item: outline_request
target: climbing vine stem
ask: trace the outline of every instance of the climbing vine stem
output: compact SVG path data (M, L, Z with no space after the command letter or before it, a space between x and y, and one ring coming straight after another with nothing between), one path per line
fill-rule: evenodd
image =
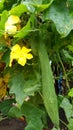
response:
M64 76L66 81L66 85L69 91L70 89L70 87L67 76L66 71L61 58L59 52L57 52L57 55L61 65L63 70Z

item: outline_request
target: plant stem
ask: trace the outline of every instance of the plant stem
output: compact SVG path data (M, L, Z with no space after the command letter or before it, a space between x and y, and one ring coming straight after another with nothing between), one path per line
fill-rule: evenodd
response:
M62 67L65 78L66 82L66 87L67 85L68 90L70 90L69 81L68 83L67 75L65 69L65 68L61 59L59 52L57 52L57 55L59 60Z
M72 72L73 74L73 68L72 68L68 71L67 76L71 74Z
M60 119L59 119L62 124L63 124L67 127L68 127L66 123Z

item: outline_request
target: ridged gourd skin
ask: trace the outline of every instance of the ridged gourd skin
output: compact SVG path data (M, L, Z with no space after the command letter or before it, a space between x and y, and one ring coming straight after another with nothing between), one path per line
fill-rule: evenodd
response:
M57 128L59 130L59 118L58 109L57 96L56 96L54 84L52 71L51 68L49 59L45 44L44 45L43 39L41 42L41 39L39 43L38 44L38 48L37 46L38 50L38 53L40 61L41 66L42 80L42 91L44 104L48 114L50 118L54 124Z

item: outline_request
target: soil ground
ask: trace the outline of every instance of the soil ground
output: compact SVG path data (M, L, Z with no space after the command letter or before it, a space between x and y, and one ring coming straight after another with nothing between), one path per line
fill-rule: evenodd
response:
M6 119L0 122L0 130L24 130L25 124L25 122L18 119Z

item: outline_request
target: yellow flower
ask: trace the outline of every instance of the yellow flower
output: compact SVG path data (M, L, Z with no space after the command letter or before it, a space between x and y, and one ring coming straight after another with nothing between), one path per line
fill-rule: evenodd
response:
M30 49L29 49L23 46L22 49L17 43L16 45L12 47L10 55L10 64L9 65L11 68L12 64L12 63L14 59L17 60L18 64L22 65L23 67L26 63L28 58L28 60L29 60L33 58L33 55L30 53L28 53L32 50Z
M8 18L8 19L6 23L5 24L5 32L9 34L15 34L18 28L16 27L18 26L14 25L20 23L20 20L18 16L12 15Z
M17 30L17 27L13 25L9 25L5 27L5 31L9 34L15 34Z
M10 52L15 53L19 53L21 51L21 47L17 44L13 46L11 50L13 50Z
M11 68L12 64L12 63L14 59L17 60L19 59L21 49L19 45L17 43L16 45L12 47L10 55L10 63L9 65Z
M33 58L32 54L30 53L28 53L32 50L25 47L22 47L20 54L20 56L18 60L18 63L23 66L26 64L27 60L28 58L29 60Z
M8 18L7 23L10 23L11 25L15 24L20 23L20 20L18 16L12 15Z

